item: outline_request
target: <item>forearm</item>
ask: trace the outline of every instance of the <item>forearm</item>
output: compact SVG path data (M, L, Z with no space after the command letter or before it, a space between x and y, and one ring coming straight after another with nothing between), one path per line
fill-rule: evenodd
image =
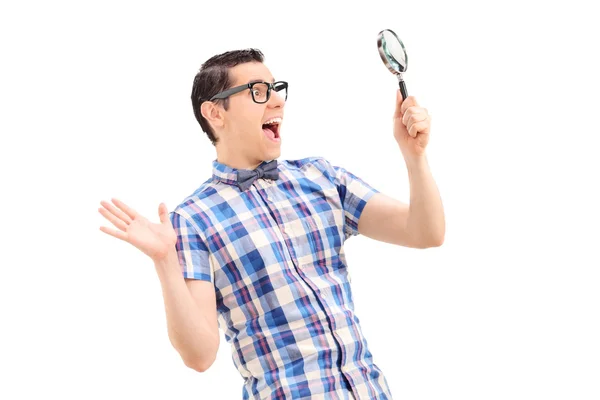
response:
M443 207L439 192L430 170L426 155L405 159L409 176L410 188L410 202L406 228L410 236L414 238L416 242L426 247L434 246L438 246L443 243L445 234L445 219Z
M174 347L180 354L186 365L196 368L211 364L218 348L218 329L215 321L209 321L196 304L184 280L176 253L172 252L163 260L154 262L161 284L165 308L169 338Z

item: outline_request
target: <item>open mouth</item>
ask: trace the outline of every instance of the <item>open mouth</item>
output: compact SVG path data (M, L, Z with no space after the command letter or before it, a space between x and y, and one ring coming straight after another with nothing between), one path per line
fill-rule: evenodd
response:
M268 121L264 124L262 126L263 131L268 138L273 141L279 141L280 139L279 130L280 128L281 118L275 118Z

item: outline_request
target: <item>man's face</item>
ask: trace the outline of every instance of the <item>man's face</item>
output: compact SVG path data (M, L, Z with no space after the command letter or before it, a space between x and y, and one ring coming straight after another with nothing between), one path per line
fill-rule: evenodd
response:
M254 102L250 88L229 97L229 105L228 110L224 112L224 132L220 135L227 143L228 153L234 153L237 160L251 166L257 165L264 160L278 159L281 151L281 138L279 134L283 117L285 101L275 90L271 90L270 98L266 103L260 104ZM230 69L230 75L233 87L249 83L255 81L274 82L274 78L264 63L252 62L238 65ZM279 118L275 124L266 126L265 123L273 120L275 118Z

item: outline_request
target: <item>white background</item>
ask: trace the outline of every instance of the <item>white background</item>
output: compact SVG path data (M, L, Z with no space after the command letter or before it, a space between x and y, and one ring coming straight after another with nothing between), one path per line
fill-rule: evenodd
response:
M408 174L391 132L397 80L384 68L376 49L376 34L385 27L395 30L407 46L409 65L405 78L408 90L433 116L428 157L445 205L447 237L441 249L412 250L356 236L346 244L357 312L377 365L384 371L395 399L600 399L600 280L598 188L598 97L597 20L586 2L510 1L422 1L367 2L354 8L346 2L187 2L23 2L0 6L1 74L2 274L0 280L0 399L241 399L242 379L234 368L228 343L223 338L216 363L202 375L186 367L168 341L160 285L150 259L133 247L98 230L106 222L97 211L100 200L117 197L155 221L161 200L171 209L209 177L216 152L194 118L189 97L193 78L202 61L219 52L248 47L260 48L274 77L291 82L282 135L282 160L321 155L350 170L380 190L405 201L409 198Z

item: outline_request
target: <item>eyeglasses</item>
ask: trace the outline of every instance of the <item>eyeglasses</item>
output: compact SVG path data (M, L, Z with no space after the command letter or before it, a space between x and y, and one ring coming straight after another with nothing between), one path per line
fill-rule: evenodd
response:
M287 97L288 82L282 81L272 83L264 82L254 82L234 87L226 90L211 97L209 101L220 99L224 99L232 95L240 92L246 89L250 89L252 95L253 101L259 104L265 103L270 99L271 91L274 90L286 101Z

